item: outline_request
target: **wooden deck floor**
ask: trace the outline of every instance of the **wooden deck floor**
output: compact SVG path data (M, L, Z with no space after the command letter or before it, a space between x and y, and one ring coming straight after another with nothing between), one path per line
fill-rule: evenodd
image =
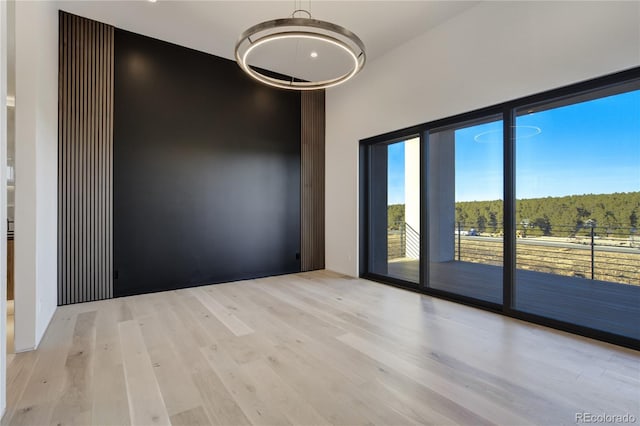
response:
M518 269L517 277L515 307L522 311L634 338L640 340L640 286L623 284L523 270ZM430 264L430 287L442 290L500 304L502 303L502 268L494 266L468 262L453 261ZM418 279L419 261L411 260L389 263L389 275L414 282Z
M352 279L323 271L144 295L59 307L38 350L16 355L8 367L7 408L2 425L84 424L265 425L370 425L451 424L478 425L575 424L576 412L639 415L640 355L634 351L537 326L476 309L360 279Z

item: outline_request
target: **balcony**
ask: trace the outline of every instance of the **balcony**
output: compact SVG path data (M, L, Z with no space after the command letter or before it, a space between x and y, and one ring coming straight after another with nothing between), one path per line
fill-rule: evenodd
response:
M588 234L564 238L522 237L517 239L517 262L514 307L521 311L616 334L640 339L640 328L636 325L640 314L640 242L613 236L591 239ZM460 232L455 233L455 255L450 261L429 262L429 287L502 305L503 270L502 265L502 238ZM389 252L388 275L411 282L419 281L419 260L403 255L402 245L407 239L403 232L396 230L389 233Z

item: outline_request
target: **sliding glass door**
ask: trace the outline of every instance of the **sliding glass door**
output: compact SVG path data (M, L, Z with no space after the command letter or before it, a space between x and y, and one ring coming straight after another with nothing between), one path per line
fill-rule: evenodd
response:
M638 82L519 108L515 122L516 182L516 272L514 309L591 328L640 339L640 241L636 241L640 209L640 92Z
M369 270L373 273L394 278L413 284L418 284L420 275L420 140L418 136L409 139L390 143L381 143L372 147L369 165L369 176L371 183L369 193L370 206L369 213Z
M361 198L361 245L368 256L361 262L362 276L487 308L515 317L640 349L640 182L640 68L555 90L361 141L363 171L361 189L367 196Z
M501 116L497 115L460 123L430 131L428 137L428 253L429 261L425 283L431 288L498 304L502 304L503 258L503 176L502 172L503 158L503 124Z

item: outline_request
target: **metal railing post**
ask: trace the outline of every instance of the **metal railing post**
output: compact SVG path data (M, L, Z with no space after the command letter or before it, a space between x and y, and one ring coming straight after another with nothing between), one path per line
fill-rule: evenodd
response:
M591 226L591 278L593 281L594 277L594 245L594 226Z
M458 261L462 260L461 259L461 225L459 221L458 223Z

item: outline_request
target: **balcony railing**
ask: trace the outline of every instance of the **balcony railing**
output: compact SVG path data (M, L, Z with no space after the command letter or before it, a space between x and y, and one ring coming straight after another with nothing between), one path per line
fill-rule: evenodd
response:
M637 236L634 228L586 226L553 225L553 232L521 224L516 231L516 267L520 269L597 280L636 285L640 285L640 236ZM500 266L503 264L503 237L500 226L480 231L471 224L457 223L452 233L453 243L451 260ZM413 249L417 252L418 247L411 247L420 239L408 237L414 231L404 223L393 223L388 232L388 259L408 258L408 252Z

